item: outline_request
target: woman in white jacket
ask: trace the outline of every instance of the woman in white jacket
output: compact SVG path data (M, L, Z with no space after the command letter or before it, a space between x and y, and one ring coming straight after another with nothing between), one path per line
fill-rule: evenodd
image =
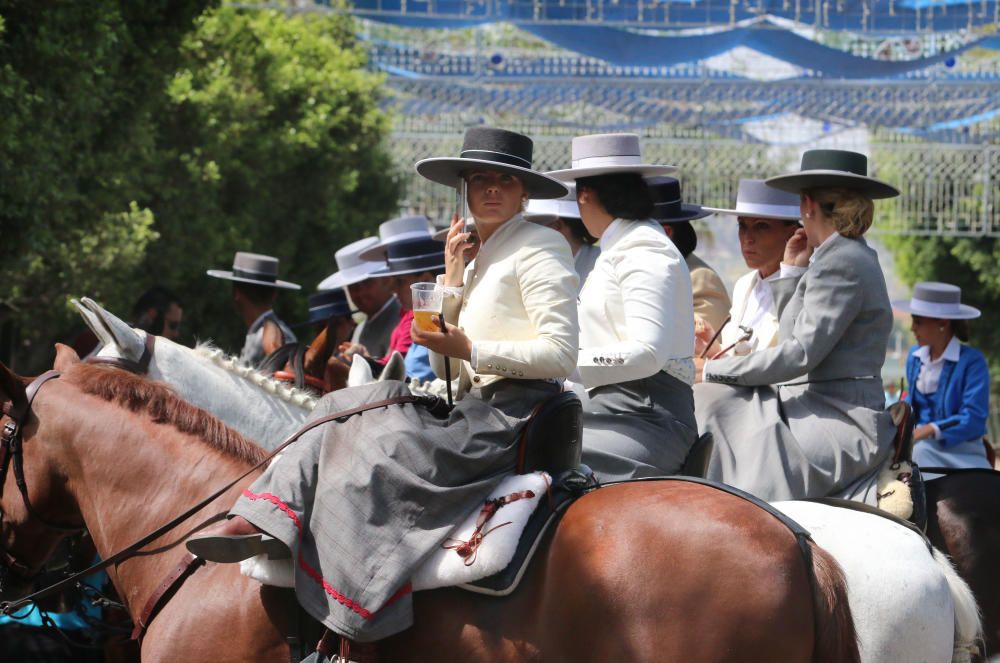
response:
M600 238L601 253L579 297L580 346L577 375L589 394L589 404L584 408L583 461L604 481L677 473L697 436L692 392L694 331L691 279L683 258L658 223L649 219L654 207L644 177L671 173L675 167L642 164L638 137L632 134L604 134L574 138L572 148L573 168L547 174L561 181L575 180L581 217L589 233Z

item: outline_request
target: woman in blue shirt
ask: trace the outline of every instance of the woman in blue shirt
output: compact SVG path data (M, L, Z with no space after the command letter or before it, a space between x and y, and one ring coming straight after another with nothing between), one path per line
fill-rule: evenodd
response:
M918 343L910 351L906 365L906 375L909 391L906 399L913 408L916 423L913 459L919 466L960 468L975 467L990 468L983 442L989 403L989 374L986 360L981 352L960 342L968 340L969 320L980 316L980 310L960 303L961 291L957 286L935 282L922 282L915 285L911 301L894 302L896 309L912 314L912 330Z

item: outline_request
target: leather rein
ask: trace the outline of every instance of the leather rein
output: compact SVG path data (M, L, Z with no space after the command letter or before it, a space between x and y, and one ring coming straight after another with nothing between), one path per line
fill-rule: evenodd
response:
M173 519L125 548L96 563L49 586L16 600L0 602L0 615L12 615L29 604L73 586L81 579L127 560L146 546L174 529L223 495L248 476L265 465L288 446L313 429L330 422L343 422L354 415L395 404L426 402L429 407L437 397L406 395L386 399L331 414L309 422L286 439L258 463ZM85 531L85 526L67 526L51 522L38 515L31 506L23 476L22 427L30 413L33 400L41 386L60 375L58 371L49 371L34 380L26 389L26 400L16 405L10 402L3 405L3 413L11 419L4 426L1 438L3 443L4 457L0 466L0 497L9 466L13 463L15 474L25 504L30 514L48 527L62 531ZM193 573L205 561L187 554L159 585L147 602L132 634L133 639L139 640L153 618L165 604L177 586ZM32 577L30 567L17 560L15 556L5 549L0 549L0 564L26 578ZM153 335L147 335L148 355L152 355ZM108 360L93 363L118 364Z

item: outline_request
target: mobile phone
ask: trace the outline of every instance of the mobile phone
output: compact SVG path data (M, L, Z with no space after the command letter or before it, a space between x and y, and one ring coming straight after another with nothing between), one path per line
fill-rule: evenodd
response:
M478 242L478 232L475 223L468 206L467 189L467 183L463 177L459 177L456 189L456 195L455 212L463 222L463 232L470 233L469 241L474 242Z

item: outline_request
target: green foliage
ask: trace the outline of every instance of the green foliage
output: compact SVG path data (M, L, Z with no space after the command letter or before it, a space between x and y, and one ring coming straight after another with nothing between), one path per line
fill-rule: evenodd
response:
M149 162L154 138L148 116L162 103L164 78L177 65L177 45L196 17L210 3L206 0L179 0L168 4L152 0L123 3L113 0L30 2L0 0L3 30L0 34L0 236L6 249L0 271L3 287L0 297L21 309L20 327L26 342L51 354L48 342L71 321L71 312L62 304L70 294L95 293L116 304L129 299L127 277L154 236L150 228L152 217L145 205L141 177ZM24 357L31 348L22 348L20 365L32 365Z
M183 62L167 85L169 101L158 126L163 165L151 197L161 238L145 264L159 279L182 293L187 329L235 348L245 330L230 309L228 284L205 277L206 267L228 268L237 249L276 255L281 259L282 278L300 282L307 292L335 268L333 252L343 244L375 231L396 209L399 190L383 140L389 131L389 118L379 108L381 78L365 69L365 51L355 42L353 20L345 15L306 14L289 17L278 11L242 11L225 7L203 16L182 46ZM288 320L303 319L305 312L304 293L280 295L277 308Z
M185 330L237 348L244 329L230 306L228 285L205 276L207 267L228 267L236 250L252 250L281 257L283 276L311 288L334 268L333 253L340 245L369 233L395 210L399 187L383 144L389 120L379 108L381 78L365 69L364 51L355 41L353 19L344 15L289 15L274 11L205 10L217 4L214 0L47 2L0 1L0 232L7 250L0 271L4 286L0 298L21 310L17 322L26 345L17 354L19 369L40 369L51 357L51 340L70 337L69 329L81 323L66 303L71 296L91 295L125 318L135 297L155 282L179 292L185 306ZM304 316L304 295L282 296L288 318Z

